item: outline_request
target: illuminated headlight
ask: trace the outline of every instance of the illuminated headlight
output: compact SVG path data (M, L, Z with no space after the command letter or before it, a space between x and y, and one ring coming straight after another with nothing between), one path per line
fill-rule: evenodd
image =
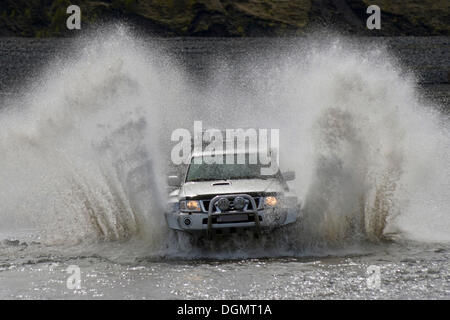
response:
M264 200L265 205L270 206L268 207L273 207L277 205L278 201L276 197L272 196L267 196L269 197L265 197L265 202Z
M184 201L180 201L180 209L181 211L194 212L200 212L201 210L201 208L199 202L196 200L186 200L188 201L182 200Z

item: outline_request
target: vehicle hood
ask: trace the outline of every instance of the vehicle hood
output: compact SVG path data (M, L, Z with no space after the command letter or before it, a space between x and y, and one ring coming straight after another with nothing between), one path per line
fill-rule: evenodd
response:
M264 193L268 192L272 193L284 191L279 181L275 179L269 179L265 180L261 179L240 179L238 180L226 180L195 182L188 182L183 185L180 191L180 197L195 197L203 195L216 195L223 194L246 193ZM224 184L229 183L231 184Z

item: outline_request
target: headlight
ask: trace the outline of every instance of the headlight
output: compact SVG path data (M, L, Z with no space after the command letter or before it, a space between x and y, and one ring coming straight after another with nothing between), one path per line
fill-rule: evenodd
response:
M181 211L196 212L200 212L201 210L201 208L199 202L196 200L189 200L185 201L180 201L180 207Z
M276 197L272 196L267 196L269 197L265 197L265 205L272 207L276 206L278 201Z

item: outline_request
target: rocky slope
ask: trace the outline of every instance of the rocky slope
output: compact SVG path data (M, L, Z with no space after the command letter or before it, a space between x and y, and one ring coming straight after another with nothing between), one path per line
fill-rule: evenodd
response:
M0 5L0 36L11 36L42 37L71 35L77 32L67 30L66 25L67 14L65 9L71 4L78 4L82 11L82 29L89 28L105 21L124 20L151 34L167 36L280 36L299 35L323 26L346 33L365 35L450 35L450 1L446 0L288 0L106 0L100 1L78 0L1 0ZM381 9L381 30L366 30L366 7L371 4L377 4Z

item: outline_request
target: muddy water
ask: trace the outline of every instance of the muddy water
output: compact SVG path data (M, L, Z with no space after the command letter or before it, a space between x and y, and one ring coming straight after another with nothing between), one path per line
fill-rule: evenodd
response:
M3 244L1 250L0 295L1 299L46 299L50 298L79 299L279 299L445 299L450 298L449 246L445 244L389 243L336 250L322 256L306 254L302 257L291 257L230 259L191 259L145 256L145 245L141 243L114 243L88 248L50 248L35 244ZM81 271L81 288L68 290L67 285L70 275L66 269L73 264L79 266ZM379 266L379 282L367 271Z

